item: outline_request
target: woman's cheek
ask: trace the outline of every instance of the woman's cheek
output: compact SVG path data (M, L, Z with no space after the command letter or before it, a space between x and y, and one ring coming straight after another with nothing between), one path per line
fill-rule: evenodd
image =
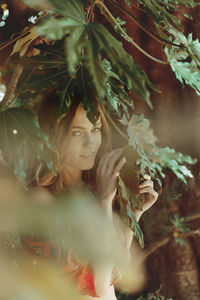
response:
M101 131L96 138L96 150L98 151L101 145L102 141Z

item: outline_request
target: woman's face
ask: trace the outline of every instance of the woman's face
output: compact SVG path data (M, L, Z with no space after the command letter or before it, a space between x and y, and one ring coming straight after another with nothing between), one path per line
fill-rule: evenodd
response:
M72 127L69 133L67 140L67 145L66 167L79 170L88 170L93 168L95 161L96 156L101 144L102 139L101 134L101 128L102 124L100 118L94 126L86 116L86 112L82 106L79 106L78 110L72 123Z

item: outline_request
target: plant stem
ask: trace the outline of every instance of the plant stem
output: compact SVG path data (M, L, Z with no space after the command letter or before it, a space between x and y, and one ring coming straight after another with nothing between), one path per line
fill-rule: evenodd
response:
M14 42L23 37L30 31L31 27L30 27L25 31L23 32L19 35L11 40L8 41L1 44L0 45L0 50L4 49L5 48Z
M170 237L167 237L157 242L151 246L145 251L144 250L144 254L139 258L139 263L137 264L140 264L144 262L151 254L161 247L162 247L168 244L170 240Z
M123 35L125 35L128 41L141 52L146 56L150 58L152 60L159 63L167 65L169 64L169 62L163 61L156 58L152 56L141 48L138 44L134 42L132 38L130 37L129 36L117 22L116 20L102 1L98 0L96 0L96 4L98 4L103 8L114 23L119 29Z
M96 2L96 0L93 0L92 3L91 7L89 11L87 19L87 23L89 23L92 16L92 13L94 9Z
M121 130L115 123L113 120L107 112L103 106L102 104L101 107L103 111L106 116L106 117L110 122L115 129L120 133L120 135L128 141L129 141L129 139Z
M16 67L16 68L12 76L9 84L8 87L7 91L2 101L2 107L5 109L9 101L12 97L15 91L16 87L17 84L21 75L23 70L23 66L20 64L19 63Z
M185 222L189 222L193 220L200 219L200 213L199 213L189 216Z

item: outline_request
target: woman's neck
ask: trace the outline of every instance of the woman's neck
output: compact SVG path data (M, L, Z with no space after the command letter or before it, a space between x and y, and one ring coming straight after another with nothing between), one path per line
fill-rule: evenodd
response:
M66 170L64 172L64 177L67 184L67 185L71 186L75 186L83 184L82 183L82 171L77 169L70 168L66 168Z

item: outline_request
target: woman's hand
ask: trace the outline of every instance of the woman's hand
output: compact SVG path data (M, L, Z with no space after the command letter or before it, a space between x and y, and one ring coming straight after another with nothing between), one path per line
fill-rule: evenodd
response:
M145 194L145 200L142 205L142 211L135 209L134 212L137 220L139 220L139 219L143 213L149 209L156 201L158 197L158 193L154 190L153 185L154 187L153 181L152 181L150 176L146 174L142 176L144 180L143 182L139 184L139 194Z
M112 202L114 197L116 193L116 188L117 178L121 169L126 161L125 157L120 158L121 154L122 156L123 149L117 149L105 154L100 160L96 172L97 195L100 199L103 205L106 209L112 210Z

